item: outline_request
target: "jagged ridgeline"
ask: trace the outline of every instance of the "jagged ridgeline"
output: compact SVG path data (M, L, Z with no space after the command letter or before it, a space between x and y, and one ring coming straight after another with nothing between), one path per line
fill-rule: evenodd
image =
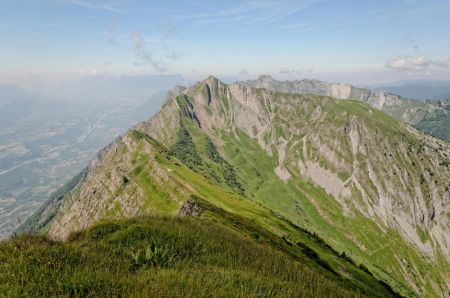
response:
M444 140L450 140L450 99L444 100L431 100L423 101L404 98L394 94L382 91L373 91L366 89L360 88L343 83L331 83L315 80L287 81L278 81L267 75L262 75L258 79L242 82L242 84L258 88L265 88L272 91L289 93L312 94L330 96L339 99L351 99L365 102L399 120L406 122L431 135Z
M85 230L101 222L146 216L186 216L196 221L222 226L265 247L269 247L307 266L317 274L345 288L349 286L356 295L381 296L395 295L440 297L448 295L450 288L450 189L450 147L448 143L423 134L408 124L399 121L365 102L332 98L328 96L287 93L252 87L247 84L225 84L211 77L189 88L179 88L173 91L159 113L150 120L137 126L113 144L91 164L86 177L63 196L62 203L48 204L30 219L26 226L45 232L51 239L68 239L72 233Z

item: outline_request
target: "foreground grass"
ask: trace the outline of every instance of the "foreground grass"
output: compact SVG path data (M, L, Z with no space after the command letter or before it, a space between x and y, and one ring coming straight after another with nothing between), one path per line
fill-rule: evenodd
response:
M301 262L270 245L218 224L194 219L157 219L153 218L100 224L84 232L73 235L67 243L54 242L42 237L23 236L0 244L0 297L55 297L106 297L129 296L137 297L210 296L234 297L239 296L264 297L359 297L363 296L358 290L347 287L338 280L334 280L322 272L309 268Z

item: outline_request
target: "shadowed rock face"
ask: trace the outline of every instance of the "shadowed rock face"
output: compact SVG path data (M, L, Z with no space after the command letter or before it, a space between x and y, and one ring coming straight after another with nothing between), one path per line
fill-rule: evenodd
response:
M201 208L197 205L196 200L194 196L191 196L183 205L180 210L178 214L179 217L185 217L189 215L197 217L200 216L201 212L202 212Z
M48 228L50 236L62 240L71 232L87 227L103 218L118 216L130 217L148 214L201 216L201 211L192 198L192 187L173 175L162 160L169 158L160 143L169 149L174 145L181 127L189 130L196 138L203 137L212 141L224 159L233 165L249 199L255 200L297 224L307 227L334 245L338 251L350 251L359 261L372 265L376 273L382 276L390 276L422 295L448 292L450 276L450 145L421 133L407 124L398 121L377 109L394 106L399 98L385 94L375 97L349 85L332 86L316 81L300 81L272 86L271 78L263 77L256 85L291 92L285 93L253 88L249 82L226 85L213 77L186 89L181 88L171 93L161 111L148 121L137 126L143 137L131 131L106 151L78 190L72 194ZM300 90L313 91L313 89L342 99L338 100L328 96L297 94ZM138 180L132 177L143 166L150 175ZM362 102L342 100L359 95ZM146 135L158 140L142 142ZM150 199L158 193L158 206ZM202 155L201 143L196 143Z

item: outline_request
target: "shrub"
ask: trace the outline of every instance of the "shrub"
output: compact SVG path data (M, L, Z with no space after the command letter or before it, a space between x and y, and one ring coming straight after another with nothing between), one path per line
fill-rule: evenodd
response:
M319 255L312 249L304 244L298 241L297 246L301 247L303 252L309 257L312 259L320 259Z
M321 266L323 268L335 274L337 274L334 270L329 264L328 262L322 259L318 259L316 260L315 260L317 264Z
M173 262L174 256L166 246L161 247L156 245L152 242L143 247L145 249L137 249L136 252L129 252L134 262L133 269L137 269L141 267L158 267L162 268L170 266Z

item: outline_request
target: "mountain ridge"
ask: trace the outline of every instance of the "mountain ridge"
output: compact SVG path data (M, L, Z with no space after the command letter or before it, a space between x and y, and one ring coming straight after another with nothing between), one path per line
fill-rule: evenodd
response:
M139 145L147 134L168 148L164 154L176 153L176 143L181 139L198 153L190 156L180 155L181 161L194 171L231 192L235 192L231 186L242 183L246 198L280 214L295 223L317 233L338 250L343 249L375 271L376 275L398 288L405 285L419 294L435 295L448 289L448 253L449 239L445 238L449 228L447 213L449 209L448 190L445 184L450 175L446 161L450 155L448 144L425 135L412 128L361 102L335 99L324 96L283 93L254 88L241 84L226 85L213 77L186 89L179 89L172 92L160 111L150 120L135 127L143 136L132 131L110 147L105 156L88 176L79 192L79 197L67 201L67 209L60 212L49 228L50 235L56 238L65 238L70 232L85 228L118 208L128 216L137 216L144 208L136 205L150 199L150 209L159 200L172 207L162 213L175 215L190 191L199 192L197 178L188 183L173 176L175 169L161 164L152 145ZM159 193L159 186L168 184L166 193ZM202 197L208 197L208 193L203 192ZM146 189L155 189L145 194Z
M436 137L446 140L450 140L450 133L444 129L450 125L450 100L431 100L423 101L412 99L404 98L398 95L380 90L373 90L356 87L345 83L331 83L314 79L312 80L305 79L292 81L278 81L267 75L263 75L254 80L250 80L239 82L248 86L265 88L273 91L293 93L313 94L329 96L339 99L352 99L365 102L401 121L406 122Z

